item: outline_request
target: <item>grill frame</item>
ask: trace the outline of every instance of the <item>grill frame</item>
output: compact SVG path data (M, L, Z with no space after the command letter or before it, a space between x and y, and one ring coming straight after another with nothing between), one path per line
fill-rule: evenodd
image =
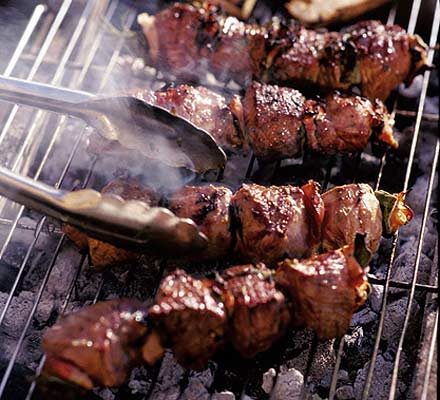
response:
M70 81L71 87L81 89L90 70L94 69L101 72L102 79L97 92L105 89L117 62L124 49L128 35L115 36L115 48L106 65L95 65L94 60L104 36L108 34L108 23L102 23L93 39L88 53L83 49L82 55L77 47L85 47L81 40L90 30L90 25L105 11L104 20L110 22L123 5L117 0L107 0L100 2L85 2L77 24L60 61L48 58L47 54L54 41L62 32L62 25L72 6L73 0L62 0L54 15L43 4L36 7L3 73L12 77L19 63L33 63L27 78L31 80L35 79L41 66L52 63L56 68L50 84L61 85L68 70L80 71L74 81ZM407 290L409 294L404 321L395 357L389 399L396 398L400 359L415 293L437 293L438 285L417 284L421 254L437 167L440 145L438 137L432 159L432 165L418 241L412 280L405 283L391 280L393 263L398 251L398 233L393 237L385 280L373 279L372 283L384 286L379 322L369 369L363 392L362 399L367 399L369 395L380 345L388 302L388 297L391 288L399 288ZM34 238L27 250L7 300L0 314L0 327L4 321L7 312L24 275L30 258L40 237L49 224L44 216L35 227L22 225L20 220L26 208L18 207L13 218L3 216L10 208L9 203L0 198L0 225L9 225L10 229L5 241L1 243L0 256L1 261L16 232L21 229L34 230ZM402 190L408 189L420 136L422 120L438 120L438 114L424 113L431 72L427 71L424 75L416 111L397 108L399 98L396 94L391 110L394 116L404 118L415 116L412 140ZM65 243L66 236L61 231L54 231L58 241L41 283L30 312L7 367L2 376L0 386L0 398L4 398L5 390L10 381L11 374L52 272ZM11 167L12 171L27 174L32 170L23 163L24 157L33 146L37 132L45 126L50 117L46 112L35 110L25 139ZM39 179L67 123L67 117L60 117L51 136L50 143L32 177ZM78 134L63 170L54 184L58 189L63 183L87 131L85 127ZM329 399L334 399L338 381L338 374L345 345L343 336L336 343L336 359L330 386ZM61 306L60 316L66 311L78 279L86 264L86 256L81 256ZM440 22L440 4L435 2L435 10L430 31L430 62L433 60ZM423 0L413 0L406 28L410 34L415 32ZM14 106L6 120L2 122L0 136L0 150L15 118L22 107ZM315 335L310 346L304 382L307 383L309 373L313 365L318 343ZM432 334L425 378L429 376L433 360L436 335ZM330 158L322 185L324 189L328 186L336 159ZM377 173L376 188L380 187L388 154L383 155ZM89 183L93 174L96 159L92 159L87 172L80 183L85 188ZM394 23L400 7L396 2L390 6L387 23ZM161 366L157 366L151 370L150 396L152 394ZM124 29L129 30L135 20L136 12L128 9ZM93 302L98 302L108 275L103 274ZM353 181L356 181L357 171L361 162L361 153L354 156L355 166ZM256 164L252 156L245 177L250 178ZM420 399L426 399L429 379L425 379ZM36 54L23 52L29 45L33 38ZM31 382L25 399L32 399L35 383ZM158 276L162 276L167 263L161 263ZM438 308L435 312L434 333L438 324ZM44 362L43 355L36 372L40 372ZM247 386L247 379L243 379L243 395ZM280 163L274 166L274 177L280 167Z

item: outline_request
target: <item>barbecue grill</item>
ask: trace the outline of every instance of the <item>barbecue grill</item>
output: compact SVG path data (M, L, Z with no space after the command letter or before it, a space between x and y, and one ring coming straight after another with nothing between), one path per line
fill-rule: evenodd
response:
M412 398L423 399L434 398L436 386L436 335L438 323L437 284L437 239L435 235L437 168L440 143L435 131L438 120L438 78L435 70L425 72L410 88L394 93L387 103L396 120L397 131L402 132L401 147L396 153L382 153L373 149L355 155L320 158L306 153L301 161L287 160L273 164L258 164L252 155L247 158L233 157L225 171L214 176L197 176L196 180L222 180L232 185L248 180L266 183L297 183L313 178L321 182L323 188L352 181L367 182L376 188L392 191L405 191L416 185L411 198L417 215L410 230L383 242L371 265L370 280L376 293L366 308L355 315L352 329L341 339L321 343L308 331L293 331L271 351L250 362L231 360L225 354L202 373L183 371L168 355L158 367L136 369L129 384L117 390L102 389L95 393L99 398L218 398L279 398L296 393L297 398ZM91 273L86 257L77 252L61 230L47 218L0 198L0 372L0 399L29 399L42 397L31 378L39 373L44 362L39 343L42 334L61 314L105 298L125 296L151 298L168 266L165 262L146 263L127 271L108 271L102 274ZM141 45L132 32L138 11L135 4L116 0L86 1L60 0L12 11L0 16L1 28L0 71L3 75L98 93L142 85L157 88L171 79L143 63ZM0 165L65 190L100 186L109 176L108 172L120 174L134 165L124 159L117 167L111 161L94 156L85 151L90 131L82 121L31 108L0 103ZM440 21L439 1L413 0L389 5L369 16L401 25L410 33L418 33L430 45L429 62L435 61ZM414 260L403 275L396 270L412 235ZM251 19L267 19L276 11L260 0L254 7ZM206 77L206 82L222 91L235 91L234 85L220 85ZM386 321L396 315L396 308L399 314L391 335ZM162 3L158 1L145 5L152 14Z

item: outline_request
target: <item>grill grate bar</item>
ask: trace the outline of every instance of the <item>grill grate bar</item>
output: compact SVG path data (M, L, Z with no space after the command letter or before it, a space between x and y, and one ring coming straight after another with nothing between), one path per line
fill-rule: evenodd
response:
M421 396L421 400L426 400L428 395L429 382L430 378L433 361L434 359L435 349L437 342L438 320L439 314L438 309L435 314L435 318L429 350L427 363L426 364L426 370L424 374L423 388Z
M34 11L13 54L3 74L5 77L9 77L12 73L22 55L23 52L29 41L29 40L42 16L46 10L46 7L43 5L38 5L34 10Z
M406 307L406 311L405 318L398 345L395 357L391 383L391 388L389 396L389 399L394 399L396 396L396 392L399 369L399 364L401 355L403 348L404 339L407 331L411 314L411 310L415 294L415 287L418 275L419 268L426 225L430 208L429 205L435 178L440 146L440 141L437 139L433 162L428 188L425 201L423 217L419 237L413 275L411 289L408 297L408 301Z
M398 232L394 239L387 270L385 286L381 304L379 324L374 345L374 348L370 363L362 397L362 400L367 400L372 381L381 338L384 325L385 314L391 277L392 266L396 252L398 240ZM429 82L430 71L426 71L424 75L419 104L418 111L413 137L403 190L407 190L410 176L412 169L414 160L415 150L417 144L421 121L420 115L423 111ZM428 62L432 63L434 52L434 46L438 33L439 17L439 3L436 1L436 6L429 44L431 48L428 55Z
M52 24L48 34L42 45L34 63L26 79L29 80L33 80L47 53L70 7L72 0L64 0ZM14 105L2 130L0 134L0 146L5 139L19 108L17 105Z
M19 284L24 273L30 257L33 251L42 231L44 224L48 217L42 217L42 218L35 232L33 241L30 245L27 250L26 255L21 264L13 285L11 290L5 303L5 305L0 316L0 327L3 322L5 317ZM78 137L68 161L59 178L57 184L56 182L55 188L59 188L63 181L66 175L75 154L77 150L82 139L83 135L81 133ZM1 397L1 391L0 393L0 399Z

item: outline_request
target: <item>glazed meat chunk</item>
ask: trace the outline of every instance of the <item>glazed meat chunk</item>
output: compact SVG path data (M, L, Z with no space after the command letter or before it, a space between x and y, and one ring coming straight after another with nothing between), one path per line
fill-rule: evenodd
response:
M183 80L197 80L201 72L206 70L200 50L203 39L199 32L205 27L208 27L209 17L209 12L204 8L196 8L188 4L177 3L152 17L147 14L141 14L138 19L148 43L149 49L149 56L153 65L161 71L166 71L171 73Z
M150 316L155 323L164 345L169 345L173 350L177 360L182 366L192 368L203 368L209 360L223 343L227 324L227 317L224 304L212 290L212 282L208 280L198 280L180 270L176 270L162 281L156 298L155 305L150 308Z
M227 188L222 186L206 185L208 186L186 186L171 196L168 201L169 209L179 217L192 219L203 233L207 236L209 241L208 247L203 254L197 255L202 259L224 257L228 252L231 246L232 235L230 229L231 222L229 209L233 192Z
M363 21L345 29L342 33L343 36L348 35L356 50L357 56L357 68L362 94L370 98L378 98L383 100L387 98L392 90L402 82L410 83L416 74L422 72L426 64L426 46L418 35L409 35L402 27L395 25L385 25L378 21Z
M246 24L233 17L219 18L221 25L221 33L213 43L212 50L209 55L210 68L217 78L222 81L229 81L232 77L238 83L242 85L246 85L250 83L254 77L258 77L261 73L262 63L265 53L265 44L266 28L256 25Z
M119 299L98 303L69 315L47 330L43 338L43 348L47 356L45 367L45 373L58 377L89 389L96 385L114 387L122 385L128 378L132 368L140 362L140 348L143 338L147 335L148 329L144 320L147 315L147 309L137 300Z
M279 87L274 85L266 85L254 81L247 89L243 102L243 108L246 130L249 142L253 150L256 157L262 160L269 161L297 157L302 153L302 147L304 143L304 138L302 124L303 108L305 100L301 93L293 89Z
M290 186L275 186L265 187L255 184L245 184L235 193L232 199L232 204L237 226L237 249L243 258L256 262L262 262L269 264L287 257L304 257L314 252L320 242L319 226L323 216L322 200L320 198L318 185L311 182L306 194L302 188ZM313 201L309 201L309 194L313 197Z
M320 339L324 339L342 336L348 328L354 311L360 307L366 300L369 290L366 274L352 254L352 248L347 247L332 251L302 261L294 260L286 260L280 263L276 273L276 282L289 294L291 302L291 311L292 323L298 326L305 326L315 331Z
M304 122L307 138L307 145L309 149L322 154L335 154L343 152L352 152L363 150L367 145L371 137L392 147L398 147L397 143L393 136L393 129L394 121L380 101L373 102L360 96L344 96L337 93L333 93L322 100L306 100Z
M272 278L272 273L262 264L255 265L243 265L230 268L223 273L224 285L228 298L227 302L229 317L229 323L228 338L237 351L243 356L249 358L270 348L285 332L290 320L290 316L284 296L280 291L275 288L275 284Z
M157 105L162 107L188 120L198 127L205 130L210 133L219 145L231 150L241 147L244 143L234 122L234 116L225 97L216 93L209 89L201 86L195 87L187 85L180 85L176 87L157 91L153 94L153 102Z

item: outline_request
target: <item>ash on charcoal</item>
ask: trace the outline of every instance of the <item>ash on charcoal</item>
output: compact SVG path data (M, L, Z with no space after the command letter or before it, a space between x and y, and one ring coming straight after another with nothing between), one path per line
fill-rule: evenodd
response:
M212 384L214 379L213 372L210 368L200 372L192 372L189 377L188 383L179 400L189 400L196 399L205 400L209 400L211 396L209 392L209 388Z
M224 392L218 392L214 393L211 397L211 400L234 400L236 399L235 395L231 392L227 391L222 391Z
M304 384L304 378L303 374L294 368L289 368L291 369L281 370L277 377L276 382L270 397L271 400L286 400L284 399L296 400L301 398L301 396Z
M334 340L328 340L318 344L316 348L309 374L307 378L307 385L312 386L328 387L330 383L332 374L333 368L336 358L334 347Z
M135 368L132 372L130 379L128 383L128 387L131 393L134 394L147 395L149 390L149 384L147 380L148 373L146 369L142 367L138 368Z
M338 400L349 400L354 399L354 390L353 386L349 385L345 385L336 389L335 395Z
M390 387L390 383L393 367L393 358L388 354L379 354L376 360L375 368L369 394L369 399L376 400L388 399L388 396ZM356 399L362 398L362 393L364 388L366 377L368 373L370 362L367 362L363 369L359 370L354 385L354 391ZM397 388L397 398L399 398L403 395L407 388L403 381L399 380ZM406 369L408 366L404 360L404 354L402 354L403 358L401 364L405 365Z
M400 254L396 257L391 275L391 279L404 282L411 282L413 277L416 258L417 246L417 239L414 237L401 246L400 250ZM420 256L419 269L417 277L417 283L428 283L431 269L433 264L431 259L423 253ZM389 292L394 294L399 293L403 293L405 292L401 289L392 288Z
M277 376L275 368L271 368L263 374L262 384L261 386L264 391L265 392L269 394L272 390L275 382L276 374Z
M9 336L11 338L18 338L21 334L23 328L29 315L33 305L35 297L34 293L27 291L23 291L17 296L13 297L7 312L1 328L2 332ZM0 293L0 309L3 310L9 295L6 293Z
M355 326L359 326L368 324L377 319L377 315L375 312L368 308L363 308L362 310L358 312L353 315L352 320L350 326L354 327Z
M393 349L397 346L403 326L403 324L407 310L408 297L403 297L387 306L382 337L387 341L389 348ZM420 307L416 301L414 301L409 322L408 332L417 332L416 328L418 323L420 322L417 317L419 315Z
M180 382L184 374L184 370L176 361L171 353L167 352L163 359L157 382L153 390L151 398L155 400L176 400L179 398L181 391Z
M371 292L368 299L371 309L377 313L380 312L381 308L383 295L384 291L384 287L381 285L371 285Z

